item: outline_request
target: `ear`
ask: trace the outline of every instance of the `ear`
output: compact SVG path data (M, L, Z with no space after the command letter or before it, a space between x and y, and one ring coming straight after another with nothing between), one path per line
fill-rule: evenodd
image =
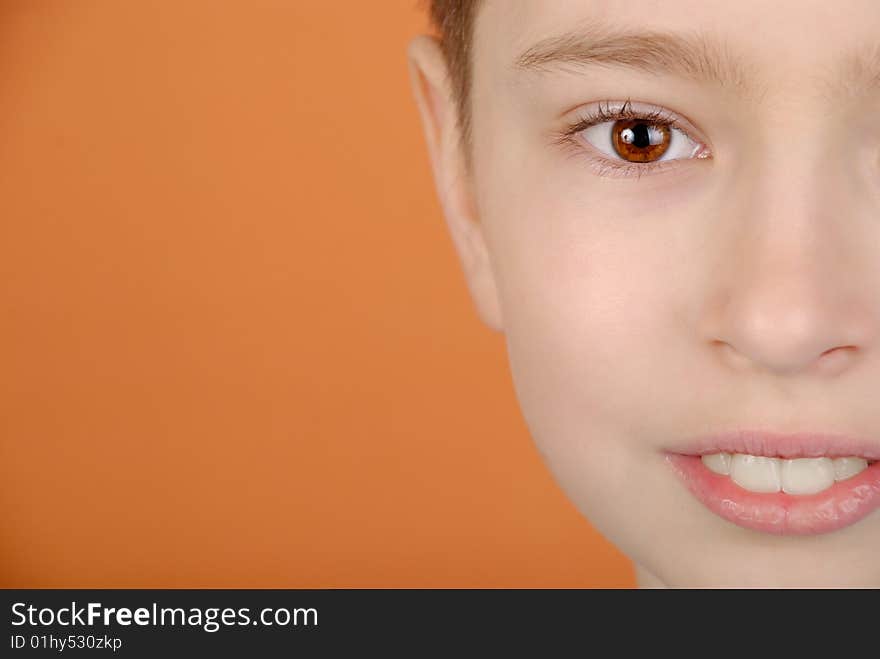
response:
M421 34L410 42L407 53L411 84L423 125L438 196L474 302L480 317L487 326L496 331L504 331L495 278L482 227L479 220L463 147L459 138L458 111L451 88L445 61L438 39Z

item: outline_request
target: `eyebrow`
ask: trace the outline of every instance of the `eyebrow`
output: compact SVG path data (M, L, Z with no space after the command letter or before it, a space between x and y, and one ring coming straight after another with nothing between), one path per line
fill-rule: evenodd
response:
M515 61L515 69L542 72L571 66L582 67L594 65L629 69L657 75L670 75L697 82L728 88L738 95L760 99L769 91L769 85L756 74L754 63L731 53L725 43L702 32L674 33L661 31L629 32L594 23L587 29L545 38L523 52ZM834 74L819 79L828 96L839 92L858 93L868 88L880 89L880 43L872 48L853 51L837 58Z

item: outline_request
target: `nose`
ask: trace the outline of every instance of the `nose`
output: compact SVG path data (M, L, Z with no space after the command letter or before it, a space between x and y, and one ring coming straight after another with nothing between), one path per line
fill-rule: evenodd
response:
M818 165L818 159L800 160L806 167L781 159L767 162L743 180L735 200L727 207L737 210L723 215L724 243L714 253L719 271L707 316L709 339L719 358L729 367L785 377L811 372L839 374L857 364L874 346L880 324L880 210L876 205L878 196L859 188L861 179L845 164L837 168Z

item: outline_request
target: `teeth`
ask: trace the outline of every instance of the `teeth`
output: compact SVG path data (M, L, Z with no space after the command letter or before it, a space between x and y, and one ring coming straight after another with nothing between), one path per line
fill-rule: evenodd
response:
M856 475L868 467L866 459L854 457L848 457L846 458L837 458L833 460L834 473L836 481L844 480Z
M813 494L826 489L834 484L834 468L831 458L808 458L784 460L782 464L782 490L789 494Z
M732 480L745 489L755 492L766 493L777 492L781 490L780 465L780 459L742 454L734 454L731 463L730 476Z
M729 453L717 453L702 456L702 460L708 469L716 473L723 475L729 475L730 471L730 467L731 457Z
M832 459L827 457L815 458L781 459L743 454L721 453L702 455L702 462L712 472L728 476L741 487L752 492L769 493L782 491L788 494L797 495L815 494L829 488L836 481L842 481L853 477L868 467L868 463L864 458L850 457Z

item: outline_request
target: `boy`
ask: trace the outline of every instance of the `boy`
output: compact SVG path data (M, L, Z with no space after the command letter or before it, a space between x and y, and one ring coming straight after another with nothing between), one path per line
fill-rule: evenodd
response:
M880 586L880 405L875 394L880 381L880 6L872 0L853 0L842 7L817 0L719 1L657 0L435 0L430 8L442 37L419 36L409 44L409 66L443 210L481 320L505 336L516 394L533 439L561 486L590 521L633 560L640 586Z

